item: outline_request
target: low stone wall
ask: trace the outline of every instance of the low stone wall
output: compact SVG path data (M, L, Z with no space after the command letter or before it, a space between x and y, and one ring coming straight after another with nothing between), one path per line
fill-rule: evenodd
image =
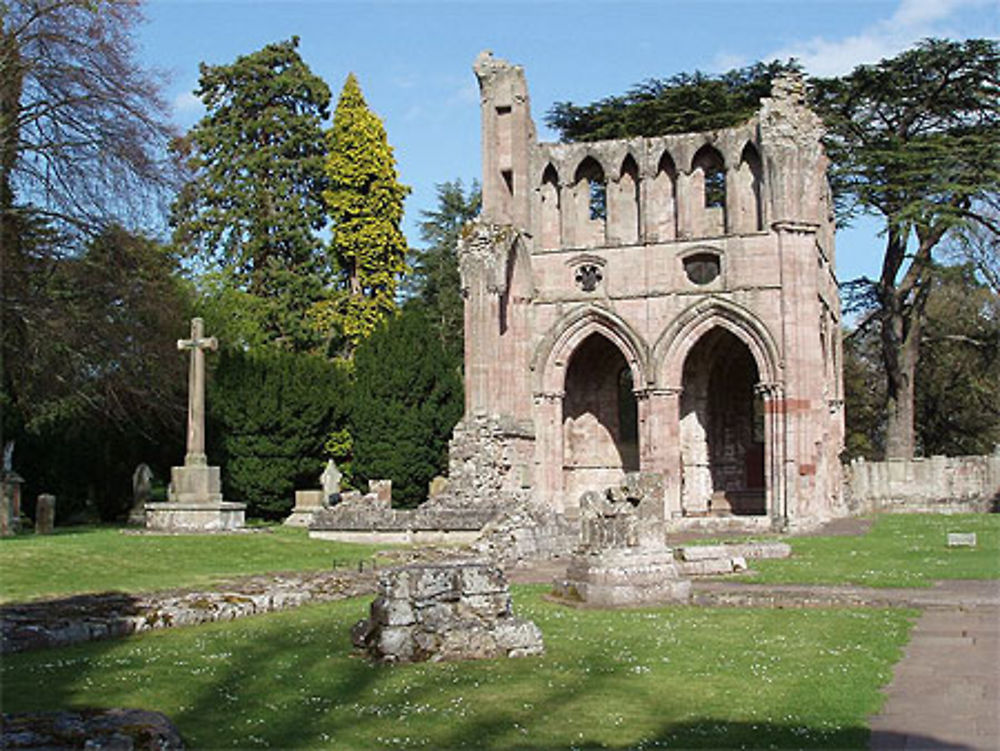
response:
M134 595L119 593L91 594L0 607L0 654L53 647L128 635L168 627L232 620L244 616L281 610L311 603L336 600L372 592L375 586L375 575L370 571L359 573L338 571L267 575L251 577L227 583L218 591L169 592Z
M110 751L131 751L135 749L155 749L159 751L183 751L185 744L173 723L163 713L134 709L109 709L74 711L39 712L2 715L2 731L0 735L0 748L40 751L62 749L106 749Z
M858 458L845 467L845 502L852 513L859 514L878 512L917 512L940 513L985 512L997 511L1000 506L1000 452L987 456L945 457L937 456L922 459L870 462Z
M477 537L480 530L497 510L491 506L481 506L466 508L449 505L431 500L414 509L393 509L388 500L366 496L347 500L335 506L316 511L309 525L310 537L352 542L401 543L418 543L469 542Z
M449 563L415 564L383 572L379 579L378 595L371 605L369 618L361 621L352 629L352 642L381 662L405 662L517 657L542 654L544 650L541 633L534 623L513 616L508 584L501 571L487 562L459 561Z

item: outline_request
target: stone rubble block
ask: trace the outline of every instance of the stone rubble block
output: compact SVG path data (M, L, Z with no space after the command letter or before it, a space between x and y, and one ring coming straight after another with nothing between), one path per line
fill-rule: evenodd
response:
M728 558L730 555L725 545L698 545L678 548L676 551L676 557L682 561L702 561L706 560Z
M369 618L359 622L351 630L352 642L381 662L399 662L480 659L543 654L544 649L541 632L535 624L513 616L508 586L501 571L487 562L455 562L412 564L385 572L380 578L377 597L371 604Z
M677 567L681 575L686 576L707 576L732 573L734 570L733 559L726 557L715 558L691 561L682 561L678 562Z
M777 559L786 558L791 555L791 546L785 542L774 541L774 542L728 543L724 547L731 557L742 557L747 560L758 559Z
M372 616L381 623L391 626L407 626L416 622L416 616L412 602L404 599L389 599L379 596L371 605Z
M130 751L134 749L156 749L160 751L183 751L185 745L177 729L166 716L158 712L134 709L90 709L77 711L34 712L2 715L2 730L0 734L0 749L20 749L105 749L117 751Z
M467 566L462 566L458 571L460 591L464 595L492 594L505 592L507 588L502 574L499 569Z

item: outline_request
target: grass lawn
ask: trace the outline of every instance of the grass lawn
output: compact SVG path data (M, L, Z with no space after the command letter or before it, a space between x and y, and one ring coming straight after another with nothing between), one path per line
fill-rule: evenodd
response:
M862 537L814 537L788 538L794 554L788 559L753 561L754 573L740 579L762 583L849 584L877 587L926 587L940 579L1000 579L1000 514L933 515L929 514L887 514L877 516L870 531ZM976 532L978 545L974 548L947 548L947 532Z
M276 571L329 569L335 566L357 565L357 561L387 547L310 540L305 530L277 526L261 532L231 535L193 535L171 536L126 535L111 527L60 528L51 536L24 535L0 540L0 603L84 592L115 591L132 592L210 584L227 577Z
M515 611L540 625L548 648L544 657L460 663L374 666L351 652L348 627L367 612L367 599L356 599L224 623L156 632L128 639L4 657L2 667L3 711L72 707L128 706L162 710L177 723L190 748L460 749L709 748L866 748L866 717L880 709L879 687L888 682L915 615L908 611L859 609L703 609L675 607L629 611L570 610L541 600L545 586L515 587Z

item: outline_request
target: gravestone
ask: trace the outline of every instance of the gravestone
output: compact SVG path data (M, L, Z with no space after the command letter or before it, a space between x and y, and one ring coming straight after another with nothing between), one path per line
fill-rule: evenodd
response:
M146 528L165 531L227 531L243 527L246 504L226 502L222 498L220 467L208 465L205 449L205 375L204 352L218 349L217 338L204 336L202 318L193 318L191 324L191 338L177 341L178 350L190 352L187 436L187 450L183 466L171 468L170 492L166 503L146 503Z
M55 496L50 494L40 494L37 499L35 517L35 531L36 535L45 535L52 534L54 529L55 508L56 500Z
M128 519L128 525L144 525L146 518L145 505L150 502L153 474L149 466L141 462L136 468L132 476L133 500Z
M334 461L331 458L328 462L320 478L323 492L323 500L325 505L335 505L340 502L342 474Z

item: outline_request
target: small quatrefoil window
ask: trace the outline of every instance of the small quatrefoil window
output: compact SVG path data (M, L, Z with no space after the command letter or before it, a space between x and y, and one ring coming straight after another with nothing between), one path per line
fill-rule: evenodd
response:
M704 285L713 281L719 276L721 268L719 256L711 253L700 253L684 258L683 265L687 277L693 284Z
M580 286L583 291L588 292L594 291L603 278L603 275L600 267L594 264L587 264L579 266L576 270L575 277L576 283Z

